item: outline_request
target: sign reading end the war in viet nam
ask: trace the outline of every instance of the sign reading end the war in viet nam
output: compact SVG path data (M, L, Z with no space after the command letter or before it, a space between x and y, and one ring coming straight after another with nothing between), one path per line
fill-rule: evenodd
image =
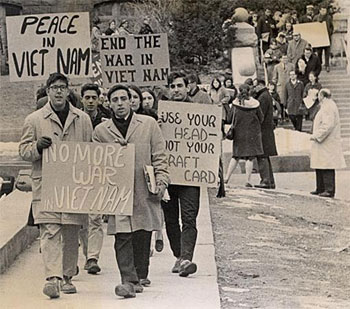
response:
M181 102L165 101L160 101L158 107L159 117L163 122L161 128L166 144L170 176L172 184L201 186L216 187L218 182L219 157L221 153L221 135L222 107L210 104L185 103Z
M47 79L50 74L56 72L78 78L91 76L91 45L89 29L89 13L65 13L34 15L18 16L6 17L6 24L8 33L9 65L11 82L40 80Z
M166 85L170 67L168 45L167 34L151 34L149 35L110 36L100 37L100 54L104 87L110 87L117 83L122 83L135 84L138 86L143 86Z
M300 32L302 38L305 40L310 43L313 48L321 47L325 47L330 45L330 42L327 27L326 22L311 22L313 23L308 23L294 24L293 27L294 31L296 31Z
M133 203L134 181L134 145L130 144L123 147L118 144L81 143L69 142L57 142L43 152L42 190L41 211L56 212L101 214L118 215L132 215Z

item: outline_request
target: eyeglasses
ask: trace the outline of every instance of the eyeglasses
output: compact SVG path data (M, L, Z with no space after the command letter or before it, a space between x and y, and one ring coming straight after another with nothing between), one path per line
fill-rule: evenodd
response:
M58 86L59 85L52 85L54 86L50 86L49 88L56 92L59 90L61 91L65 91L68 87L66 85L62 85Z

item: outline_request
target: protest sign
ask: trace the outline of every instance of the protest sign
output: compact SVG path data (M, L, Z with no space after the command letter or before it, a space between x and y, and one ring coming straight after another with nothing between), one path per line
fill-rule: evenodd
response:
M222 108L216 105L208 104L188 103L168 101L160 101L158 106L159 116L162 121L161 129L165 139L171 182L172 184L201 186L216 187L218 182L219 157L221 153L221 135Z
M52 144L49 148L44 150L43 157L41 211L55 212L101 214L118 215L132 215L134 186L134 145L128 143L127 147L116 144L83 143L71 142L59 142Z
M293 27L294 31L300 32L302 38L311 44L313 48L330 46L330 44L327 27L326 22L311 22L313 23L308 23L294 24Z
M81 78L82 77L91 77L91 45L89 29L89 13L65 13L34 15L14 16L6 17L6 22L8 37L10 81L13 82L17 81L40 80L46 79L51 73L60 72L71 77Z
M117 83L122 83L135 84L138 86L145 86L166 85L170 66L169 57L167 34L151 34L149 35L110 36L105 36L100 38L100 54L102 71L102 75L104 83L104 87L110 87Z

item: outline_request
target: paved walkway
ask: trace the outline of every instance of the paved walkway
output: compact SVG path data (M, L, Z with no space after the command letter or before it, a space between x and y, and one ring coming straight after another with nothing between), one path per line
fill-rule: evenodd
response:
M194 260L198 266L197 273L187 278L183 278L169 272L175 261L165 237L165 247L162 253L155 253L151 259L150 274L151 286L146 289L134 299L125 299L117 297L114 293L114 288L120 281L113 250L113 238L106 235L99 263L103 271L98 275L89 275L83 270L84 258L80 255L79 262L81 273L73 279L79 293L71 295L61 294L59 299L51 300L41 293L44 282L43 264L39 251L39 245L37 241L19 257L7 272L0 277L0 290L1 308L18 308L22 309L31 308L95 308L145 309L150 308L154 309L177 308L187 309L204 308L216 309L220 308L213 240L207 194L205 190L202 196L198 225L199 235Z

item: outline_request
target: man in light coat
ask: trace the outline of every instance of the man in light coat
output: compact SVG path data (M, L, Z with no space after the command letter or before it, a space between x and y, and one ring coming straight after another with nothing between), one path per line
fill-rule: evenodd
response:
M304 53L304 51L308 43L306 40L302 39L300 33L294 30L293 35L293 40L290 41L288 47L287 52L288 60L293 64L294 68L298 60Z
M108 222L107 233L115 236L115 249L117 262L121 276L121 284L117 285L115 289L116 295L126 298L136 297L136 293L144 291L139 279L147 279L149 263L151 235L152 231L160 230L162 226L160 201L169 182L169 177L167 159L165 152L165 142L158 124L152 117L134 113L131 109L131 94L128 88L122 85L115 85L108 91L108 97L112 111L112 118L103 122L96 127L93 134L93 141L100 143L118 143L125 146L129 143L135 144L134 200L132 216L109 216ZM153 165L156 182L156 188L154 193L149 192L144 173L144 165Z
M76 274L79 247L78 236L80 227L87 222L87 215L40 211L42 176L42 154L44 149L50 147L53 142L60 141L91 142L92 124L88 115L74 107L67 100L68 90L68 79L60 73L55 73L50 75L46 83L47 87L48 102L45 106L29 115L25 120L22 137L19 146L19 154L24 160L32 162L32 183L33 199L32 204L35 223L40 225L40 245L45 267L46 283L42 292L51 298L56 298L60 296L60 282L63 278L62 292L67 294L76 293L76 289L71 280L72 276Z
M316 190L310 193L324 197L334 197L335 193L335 169L340 169L346 167L345 159L343 154L340 130L340 122L338 109L335 103L331 98L331 92L327 89L321 89L319 92L318 97L320 104L320 108L315 117L313 127L313 133L311 137L312 145L311 143L310 164L311 168L315 169L316 173Z

